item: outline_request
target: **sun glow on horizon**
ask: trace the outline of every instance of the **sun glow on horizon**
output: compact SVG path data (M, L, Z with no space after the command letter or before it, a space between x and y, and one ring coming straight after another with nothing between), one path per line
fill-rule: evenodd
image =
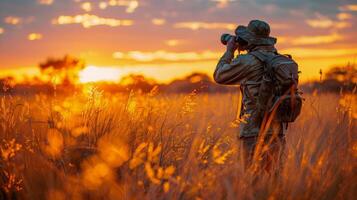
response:
M89 66L85 68L79 73L79 79L80 83L100 82L102 81L105 82L119 82L120 78L121 78L122 74L121 70L119 68L109 67L103 67Z

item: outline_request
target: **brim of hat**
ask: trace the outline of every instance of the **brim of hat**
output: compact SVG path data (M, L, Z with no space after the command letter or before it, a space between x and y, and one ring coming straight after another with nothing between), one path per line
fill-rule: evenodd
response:
M276 44L277 40L276 38L272 37L260 37L255 35L255 34L248 30L246 26L241 26L243 25L239 26L238 26L235 32L238 37L240 37L248 42L248 44L261 45L272 45Z

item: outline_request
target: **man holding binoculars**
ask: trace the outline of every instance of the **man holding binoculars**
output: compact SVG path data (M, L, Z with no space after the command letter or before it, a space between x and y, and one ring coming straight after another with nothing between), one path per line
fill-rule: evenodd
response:
M288 56L278 54L274 45L278 42L276 38L270 37L270 26L266 22L259 20L252 20L247 27L240 25L235 31L235 36L227 34L223 34L220 41L227 47L226 51L219 61L214 73L214 79L218 84L233 85L240 85L242 97L242 101L240 117L239 136L242 147L244 163L250 165L255 150L259 143L265 143L274 144L271 151L276 152L282 152L285 143L284 134L284 130L287 126L287 122L293 122L300 112L300 110L292 110L289 106L292 102L295 104L295 96L281 100L283 95L287 95L285 91L293 91L297 90L298 75L297 64ZM288 113L290 118L286 120L286 116L280 117L266 112L273 107L278 107L280 114ZM274 99L279 104L286 103L285 111L282 105L275 106ZM268 155L269 159L276 159L279 155ZM234 58L234 53L238 49L239 55ZM280 96L275 94L278 92L276 88L280 88ZM297 108L301 108L301 102L298 102ZM247 51L247 54L240 54L241 51ZM280 73L278 79L275 71ZM267 75L268 68L272 72ZM275 81L280 84L271 83ZM285 84L287 79L288 84ZM280 85L283 81L285 83Z

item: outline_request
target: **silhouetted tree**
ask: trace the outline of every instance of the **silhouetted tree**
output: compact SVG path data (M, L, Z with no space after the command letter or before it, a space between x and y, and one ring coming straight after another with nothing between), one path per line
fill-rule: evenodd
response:
M149 92L156 84L156 82L150 79L148 79L142 75L138 75L132 74L122 78L120 82L121 85L125 85L127 89L141 90L143 92Z
M39 68L40 68L42 74L46 77L48 81L55 81L56 83L60 83L64 85L72 85L77 82L78 78L78 74L80 70L82 70L85 66L84 62L80 59L67 55L62 58L49 58L44 62L39 64Z
M348 83L348 84L357 82L357 69L355 65L353 64L348 64L347 66L343 67L336 67L332 68L326 73L325 78L327 80L336 80L340 82Z
M12 77L7 77L0 79L0 93L9 93L14 86L15 84L15 79Z
M189 75L182 79L178 79L174 80L169 84L161 87L161 90L170 93L189 93L193 91L208 93L221 93L234 91L238 91L235 86L231 87L230 87L219 85L213 82L212 78L210 78L207 74L199 73L194 73L190 75Z
M324 80L311 82L303 85L302 84L303 91L308 92L318 91L327 92L338 92L342 91L347 92L352 92L355 87L356 87L357 81L357 69L355 64L348 64L345 66L337 66L330 69L324 74L323 79Z
M349 64L347 65L342 67L340 66L334 67L329 70L325 75L325 79L323 81L321 85L323 90L327 91L331 91L338 92L341 90L346 91L352 91L355 86L356 88L357 78L357 69L355 65L353 64Z

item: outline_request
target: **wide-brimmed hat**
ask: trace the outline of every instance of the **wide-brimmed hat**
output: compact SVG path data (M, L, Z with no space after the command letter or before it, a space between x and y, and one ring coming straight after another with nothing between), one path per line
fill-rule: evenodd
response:
M240 37L248 42L248 45L272 45L276 44L277 40L276 38L272 37L270 37L270 28L269 24L263 21L259 20L254 20L250 21L247 27L242 25L238 26L235 32L238 37Z

